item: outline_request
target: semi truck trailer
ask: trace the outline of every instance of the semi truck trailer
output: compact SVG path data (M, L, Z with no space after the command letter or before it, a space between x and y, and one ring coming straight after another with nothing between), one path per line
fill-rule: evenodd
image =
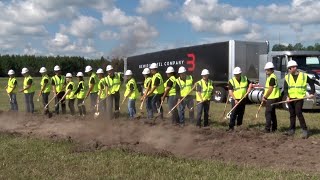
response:
M301 71L308 73L309 77L315 81L316 85L316 96L312 99L305 99L304 109L320 109L320 85L319 81L320 65L320 51L280 51L275 52L269 51L269 45L268 41L260 42L230 40L228 41L178 48L149 53L128 57L124 61L124 70L129 69L133 71L138 84L142 85L144 78L141 73L144 68L149 67L151 63L157 63L159 72L165 77L164 73L167 67L172 66L177 71L180 66L186 67L188 74L192 75L195 81L199 80L202 68L210 70L210 79L213 80L215 87L215 93L212 99L217 102L226 102L228 95L228 89L227 91L228 80L233 77L233 69L238 66L242 68L242 74L247 76L249 80L255 84L254 88L248 95L248 99L252 102L257 103L261 102L264 90L264 85L266 78L265 72L263 68L266 62L273 62L275 66L275 72L280 81L280 87L282 91L284 77L287 72L286 64L290 60L296 60ZM288 106L284 105L285 109Z

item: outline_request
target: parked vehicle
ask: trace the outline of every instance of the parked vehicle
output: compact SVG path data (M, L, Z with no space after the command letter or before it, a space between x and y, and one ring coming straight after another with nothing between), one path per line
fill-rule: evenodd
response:
M280 82L282 88L284 76L287 71L286 64L291 59L296 60L301 70L306 72L312 78L319 83L320 63L320 52L316 51L293 51L269 52L269 45L268 41L264 42L256 42L231 40L229 41L193 46L167 50L128 57L125 61L125 65L124 69L130 69L136 72L136 80L141 85L143 81L143 76L139 74L145 68L150 66L150 64L154 62L158 64L160 73L164 76L165 69L169 66L173 66L176 70L181 66L185 66L189 74L193 76L195 80L200 79L201 70L205 68L210 71L210 76L209 78L213 80L215 85L215 95L213 99L217 102L225 102L227 99L227 88L228 80L233 77L232 70L237 66L241 67L243 74L247 76L252 82L257 83L254 89L248 96L250 101L257 103L261 101L264 89L261 85L264 85L266 79L265 72L263 68L266 62L273 62L276 67L275 71L277 76L281 79ZM317 97L314 99L307 99L304 105L304 109L320 109L320 87L318 83L316 86Z

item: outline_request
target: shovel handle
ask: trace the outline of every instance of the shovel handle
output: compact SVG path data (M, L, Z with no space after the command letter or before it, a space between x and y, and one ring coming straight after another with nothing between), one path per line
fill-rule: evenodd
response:
M45 105L44 109L47 109L48 105L57 97L57 93L52 97L54 98L50 99L50 101Z
M240 104L242 100L246 98L246 97L249 93L250 92L246 92L246 93L239 101L227 114L226 118L230 118L231 112Z

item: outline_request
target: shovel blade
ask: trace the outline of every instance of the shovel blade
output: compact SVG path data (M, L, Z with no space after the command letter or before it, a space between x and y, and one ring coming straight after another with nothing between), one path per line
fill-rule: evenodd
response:
M100 113L99 112L95 112L94 115L95 120L97 118L98 118Z

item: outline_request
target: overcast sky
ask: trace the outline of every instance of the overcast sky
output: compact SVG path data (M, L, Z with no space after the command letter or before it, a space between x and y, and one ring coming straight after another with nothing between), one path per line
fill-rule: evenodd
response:
M7 54L65 55L72 55L96 58L103 56L126 56L172 48L230 40L230 39L256 41L269 41L273 44L277 43L294 44L298 42L308 45L319 42L320 36L320 0L184 0L48 0L1 0L0 5L0 54Z

